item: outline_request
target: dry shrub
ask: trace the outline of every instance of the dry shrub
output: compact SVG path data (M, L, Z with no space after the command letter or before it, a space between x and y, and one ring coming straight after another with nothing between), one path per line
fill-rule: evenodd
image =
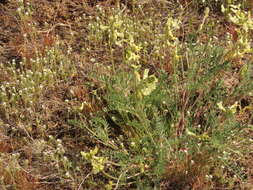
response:
M0 153L7 153L12 151L13 149L13 148L10 144L10 142L6 141L0 141Z
M175 160L170 162L167 166L165 178L162 183L162 189L166 190L167 189L175 190L179 190L187 188L197 190L204 189L208 189L209 184L208 183L206 179L207 169L207 167L210 163L209 154L201 153L197 153L193 155L186 155L185 159L183 160Z
M3 182L3 185L15 187L20 190L32 190L37 189L39 184L38 183L36 178L32 176L27 172L23 170L16 168L11 168L11 166L7 167L5 167L3 162L0 165L0 178L2 178L3 179L2 184ZM4 163L7 165L11 164L9 163Z

